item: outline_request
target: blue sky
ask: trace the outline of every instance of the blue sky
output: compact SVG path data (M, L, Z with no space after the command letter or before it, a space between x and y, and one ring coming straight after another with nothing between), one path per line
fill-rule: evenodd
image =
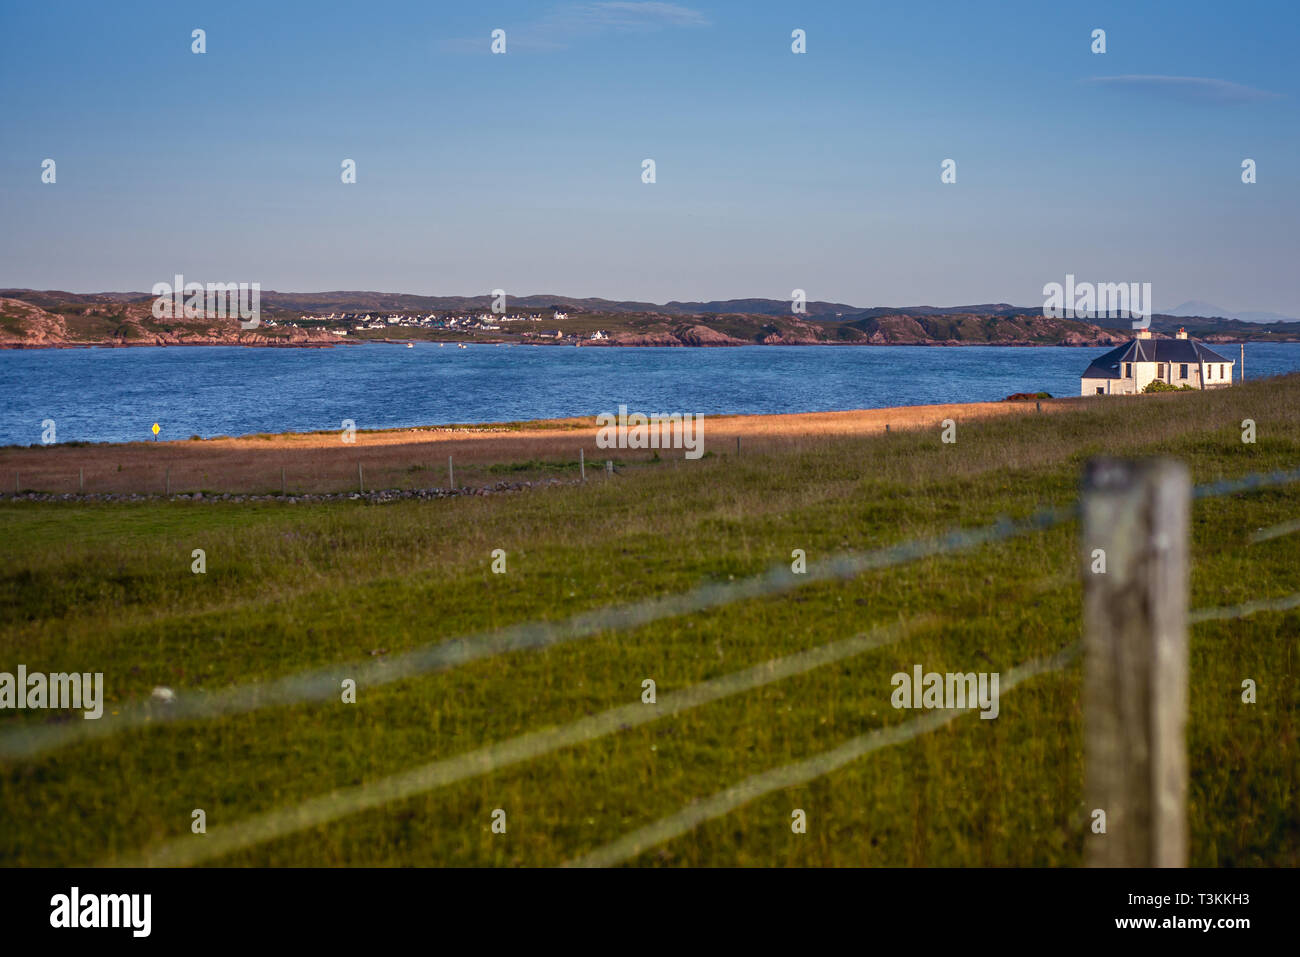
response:
M0 285L77 290L145 290L179 272L196 281L255 281L277 290L372 289L430 294L544 293L648 300L807 296L864 305L1042 302L1042 286L1072 273L1080 280L1152 282L1156 311L1195 298L1233 309L1300 314L1300 73L1292 44L1300 33L1300 4L1289 2L777 3L243 3L19 4L4 2L0 26ZM494 28L507 30L507 54L488 52ZM41 160L57 160L57 184L41 184ZM191 54L191 30L206 29L207 53ZM1242 159L1256 160L1258 183L1241 184ZM339 182L344 158L357 161L357 184ZM792 29L806 30L808 53L790 52ZM1107 53L1090 52L1092 29L1106 30ZM957 183L940 183L940 163L956 160ZM657 183L641 183L642 159L656 160Z

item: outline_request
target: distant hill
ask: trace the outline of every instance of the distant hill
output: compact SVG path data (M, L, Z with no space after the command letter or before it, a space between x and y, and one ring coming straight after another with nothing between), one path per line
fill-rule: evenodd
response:
M366 291L335 291L299 293L262 290L261 299L262 309L285 312L424 311L428 312L489 310L493 296L434 296ZM791 300L758 298L704 301L672 301L662 304L639 301L617 301L594 297L576 297L553 294L508 296L508 306L524 309L558 308L565 311L651 314L675 316L738 314L776 316L791 316ZM1010 315L1042 312L1038 307L1020 307L1004 303L941 307L929 306L877 307L866 308L843 303L814 300L807 302L803 317L850 320L895 315ZM141 292L84 294L23 289L0 289L0 297L22 300L44 308L93 303L152 303L153 295Z
M868 315L840 324L840 329L857 331L873 344L926 343L1065 345L1111 344L1123 341L1127 337L1120 332L1104 330L1095 324L1078 320L1054 319L1022 310L1015 314L929 312L929 307L919 307L922 311L896 311L878 315Z
M753 344L1112 345L1133 336L1130 319L1052 319L1043 316L1041 307L991 303L951 307L915 306L863 308L826 301L808 302L805 314L792 314L790 301L757 298L706 302L676 301L662 304L545 294L507 298L509 310L543 314L544 322L503 324L500 329L465 332L399 327L374 331L350 328L346 339L333 333L340 321L305 321L300 317L348 313L427 315L476 315L490 311L492 296L426 296L368 291L289 293L267 290L260 297L263 320L278 320L254 330L241 330L235 320L212 318L155 320L151 314L153 294L140 292L73 293L55 290L0 289L0 346L12 348L92 344L198 344L319 345L389 337L498 339L509 341L544 335L550 340L589 343L597 330L607 336L595 344L712 346ZM1194 337L1212 342L1261 341L1300 341L1300 321L1262 323L1216 317L1155 315L1150 326L1156 335L1171 335L1182 326ZM555 310L570 314L566 320L550 319Z
M1215 317L1178 316L1166 314L1156 314L1151 317L1151 328L1154 333L1171 335L1181 328L1185 329L1191 337L1211 342L1268 341L1300 341L1300 320L1261 322ZM1131 330L1131 321L1127 319L1096 318L1091 320L1103 328Z
M1281 322L1286 323L1300 322L1296 317L1267 312L1232 311L1201 301L1187 301L1170 310L1168 315L1179 317L1210 317L1232 319L1246 322L1269 323Z
M876 307L865 309L854 309L845 316L850 320L874 318L891 315L926 316L949 315L1000 316L1041 314L1041 307L1020 307L1005 303L997 303L946 307L920 306L894 307Z

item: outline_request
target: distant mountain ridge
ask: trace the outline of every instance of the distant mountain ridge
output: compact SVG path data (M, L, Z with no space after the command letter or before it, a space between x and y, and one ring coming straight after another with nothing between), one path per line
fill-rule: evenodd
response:
M493 296L429 296L371 291L330 291L303 293L262 290L261 307L275 312L306 311L311 312L488 310L492 306ZM734 314L781 316L792 315L789 299L754 298L702 301L670 301L665 303L545 294L506 297L508 307L525 309L554 308L571 311L688 316ZM914 316L960 315L1005 316L1042 314L1042 306L1018 306L1008 303L985 303L939 307L927 305L862 307L840 302L809 300L802 315L814 319L851 321L895 315ZM25 301L44 308L75 304L152 302L153 294L140 292L71 293L63 290L0 289L0 297ZM1269 312L1231 312L1201 301L1189 301L1155 318L1223 319L1258 323L1300 323L1300 319ZM1085 319L1114 328L1106 318Z
M1246 322L1267 323L1279 322L1288 323L1300 321L1295 317L1270 312L1252 311L1233 311L1202 301L1187 301L1170 310L1168 315L1180 317L1203 317L1233 319Z
M490 295L470 296L436 296L368 291L333 291L299 293L262 290L261 307L280 311L445 311L490 309L494 298ZM790 300L752 299L700 302L671 302L663 304L638 301L618 301L595 297L579 297L545 294L506 297L508 307L525 309L556 308L589 312L654 314L678 316L720 314L791 315ZM84 303L140 303L153 301L152 294L137 292L86 293L81 294L55 290L14 289L0 289L0 298L18 299L45 308ZM807 316L821 317L862 313L862 308L840 303L815 301L807 303Z
M266 290L260 293L261 327L245 331L233 317L152 317L152 293L118 292L83 294L54 290L0 289L0 348L68 347L82 345L155 345L212 344L316 346L398 337L439 338L471 336L475 341L523 341L614 346L704 346L838 344L849 345L1114 345L1134 336L1131 320L1103 318L1059 319L1044 316L1041 308L989 303L952 307L917 306L860 308L841 303L811 301L805 313L794 314L787 300L745 299L661 304L549 295L507 297L507 311L542 320L525 323L475 319L491 311L492 296L424 296L366 291L288 293ZM1180 328L1207 342L1300 341L1300 322L1253 323L1231 318L1155 315L1149 325L1156 336L1171 336ZM392 313L415 317L438 314L441 321L414 329L420 323L384 322ZM470 316L461 325L445 325L448 316ZM362 327L357 319L367 314L381 323ZM355 317L345 323L340 317L344 312Z

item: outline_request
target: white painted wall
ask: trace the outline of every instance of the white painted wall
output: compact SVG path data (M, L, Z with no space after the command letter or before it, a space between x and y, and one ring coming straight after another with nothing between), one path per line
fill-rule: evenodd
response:
M1186 385L1196 389L1202 388L1201 377L1201 367L1199 363L1186 363L1186 377L1183 377L1183 363L1134 362L1121 364L1121 378L1115 379L1087 378L1081 377L1081 396L1098 394L1098 387L1102 390L1100 394L1138 394L1157 378L1175 387ZM1233 381L1235 362L1205 363L1206 379L1205 387L1211 389L1230 386ZM1159 375L1161 365L1164 366L1163 375Z

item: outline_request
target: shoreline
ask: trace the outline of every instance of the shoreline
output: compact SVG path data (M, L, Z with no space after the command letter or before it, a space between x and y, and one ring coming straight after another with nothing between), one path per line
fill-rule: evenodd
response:
M1035 402L1041 402L1043 412L1088 396L1056 396L1040 399L1014 399L905 405L836 410L745 413L700 413L706 423L725 423L728 436L752 434L771 431L766 425L804 434L848 434L862 427L893 425L902 429L918 423L936 423L954 414L960 418L980 417L975 413L994 416L1026 407L1035 412ZM591 442L599 430L595 415L516 420L442 423L356 430L353 447L437 443L482 436L520 436L591 433ZM0 456L15 451L42 451L62 449L196 448L200 446L257 447L334 445L339 442L339 429L249 433L237 435L122 441L71 440L49 444L0 445Z
M566 348L622 348L721 349L754 347L777 348L826 347L870 348L918 347L935 348L1050 348L1097 349L1114 348L1115 342L1064 342L1050 343L1021 341L979 342L956 340L932 340L909 342L811 342L651 343L578 340L574 341L516 341L501 339L458 340L450 339L366 339L335 341L283 342L187 342L165 343L151 342L21 343L0 342L0 351L10 351L169 348L213 348L217 347L303 349L331 349L339 346L428 344ZM1281 344L1300 343L1300 337L1269 339L1236 339L1209 337L1199 341L1220 345L1277 343Z
M332 493L350 489L425 489L449 486L448 457L453 459L457 483L484 488L513 475L519 480L578 475L584 460L589 479L604 478L604 460L613 460L619 468L630 465L691 466L681 449L600 449L595 416L510 422L412 427L355 432L355 442L342 442L340 432L260 433L242 436L117 443L67 443L0 447L0 478L6 502L28 492L89 495L209 492L256 495L291 488L296 495ZM1041 413L1034 400L938 404L822 412L704 416L702 436L704 456L758 454L800 443L939 427L946 418L960 421L1022 414L1054 414L1087 407L1074 397L1041 400Z

